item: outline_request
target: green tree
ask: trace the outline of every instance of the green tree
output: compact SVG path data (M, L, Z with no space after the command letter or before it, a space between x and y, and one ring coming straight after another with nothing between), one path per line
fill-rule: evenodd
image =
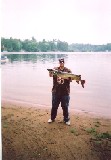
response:
M50 51L50 46L48 42L47 41L46 42L44 38L42 42L39 42L39 51L44 52Z
M17 52L21 51L22 47L22 44L20 40L16 39L11 39L13 38L8 39L2 38L1 41L2 46L4 46L4 50L8 51L9 52Z
M55 40L53 38L53 41L49 41L49 45L50 51L57 51L57 45Z
M29 40L27 39L22 42L22 47L23 45L22 49L27 52L38 52L39 51L38 46L38 44L35 39Z
M63 42L59 40L57 42L57 50L60 51L68 51L68 43L67 42Z

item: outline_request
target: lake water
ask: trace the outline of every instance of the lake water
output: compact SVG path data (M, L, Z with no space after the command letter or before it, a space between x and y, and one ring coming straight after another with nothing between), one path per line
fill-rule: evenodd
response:
M79 83L79 85L74 81L71 82L70 109L79 110L81 111L94 113L109 117L111 117L111 53L57 53L59 54L52 53L42 54L44 53L38 54L20 54L14 53L16 54L7 54L9 62L1 65L1 99L8 100L18 101L36 105L43 106L51 107L51 100L52 78L48 74L47 68L52 68L59 65L58 60L60 58L65 58L65 66L71 69L74 74L81 74L82 78L86 80L85 89Z

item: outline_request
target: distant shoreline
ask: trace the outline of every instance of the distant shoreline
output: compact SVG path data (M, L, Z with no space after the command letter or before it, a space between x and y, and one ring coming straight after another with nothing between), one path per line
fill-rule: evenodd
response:
M44 39L41 41L37 41L33 36L32 39L27 39L23 40L12 38L3 38L2 36L1 40L2 44L1 49L2 53L3 51L14 52L22 52L20 51L27 52L51 52L49 51L56 52L110 52L111 50L111 43L101 44L101 45L96 44L92 44L74 43L68 44L68 42L63 41L54 39L49 41L47 41Z

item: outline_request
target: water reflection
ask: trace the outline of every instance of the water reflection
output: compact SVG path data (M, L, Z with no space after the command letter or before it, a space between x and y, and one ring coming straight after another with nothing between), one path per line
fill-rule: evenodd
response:
M67 59L68 55L66 54L8 54L7 56L10 62L13 63L17 61L17 62L21 62L25 61L29 62L36 63L39 61L43 63L45 63L47 61L48 63L48 61L53 63L54 62L60 58L62 57L66 59Z

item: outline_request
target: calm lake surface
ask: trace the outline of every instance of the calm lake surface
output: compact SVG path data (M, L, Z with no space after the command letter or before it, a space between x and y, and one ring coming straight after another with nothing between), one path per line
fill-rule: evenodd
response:
M82 78L86 80L85 89L80 84L78 85L75 81L71 82L70 109L79 110L81 111L94 113L109 117L111 117L111 53L60 53L56 54L51 53L43 54L44 53L38 54L33 53L29 54L20 54L14 53L16 54L7 54L9 61L6 63L1 65L1 99L6 100L10 100L23 102L36 105L43 106L51 107L51 100L52 78L48 74L47 68L52 68L59 65L58 60L60 58L65 58L65 66L71 69L73 74L81 74Z

